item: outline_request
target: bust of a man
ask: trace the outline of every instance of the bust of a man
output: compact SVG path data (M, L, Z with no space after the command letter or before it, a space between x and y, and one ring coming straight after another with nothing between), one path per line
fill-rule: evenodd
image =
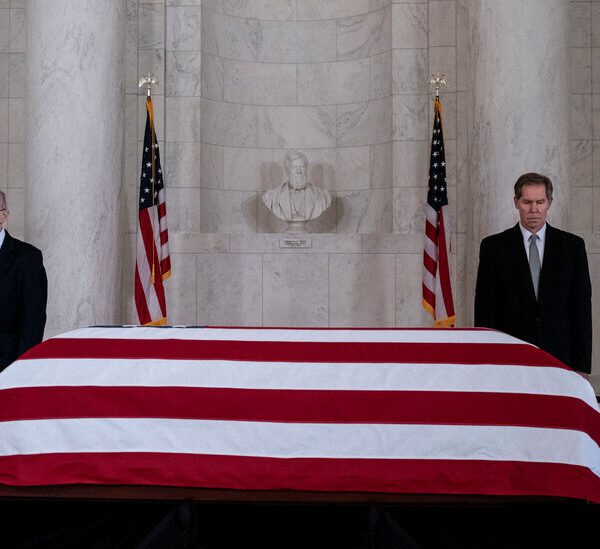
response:
M299 151L290 151L283 160L287 178L281 185L265 192L262 197L263 202L276 217L288 222L304 222L316 218L324 212L331 204L331 196L329 192L314 185L307 180L308 162L306 155Z

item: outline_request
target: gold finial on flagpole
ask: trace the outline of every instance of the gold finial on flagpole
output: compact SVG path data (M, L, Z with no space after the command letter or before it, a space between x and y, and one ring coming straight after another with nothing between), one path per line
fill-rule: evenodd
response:
M151 97L151 91L152 87L158 84L158 78L154 73L148 72L141 77L139 81L138 88L145 87L147 91L147 97Z
M433 87L435 91L435 97L439 99L439 94L440 88L448 85L446 75L445 75L439 71L431 75L429 83L430 87Z

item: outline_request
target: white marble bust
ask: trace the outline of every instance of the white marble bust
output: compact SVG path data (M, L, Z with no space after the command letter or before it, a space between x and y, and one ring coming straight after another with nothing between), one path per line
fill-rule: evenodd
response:
M285 156L284 163L287 179L279 186L265 192L262 197L263 202L276 217L288 222L288 232L308 232L305 226L306 222L321 215L331 205L331 196L329 192L318 187L307 180L308 162L306 155L299 151L291 151Z

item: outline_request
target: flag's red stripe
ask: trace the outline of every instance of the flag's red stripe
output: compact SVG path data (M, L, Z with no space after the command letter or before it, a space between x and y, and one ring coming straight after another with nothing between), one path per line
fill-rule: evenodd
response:
M8 389L0 391L0 421L78 418L158 418L274 422L319 423L476 425L493 425L572 429L585 431L600 444L600 415L582 401L570 397L501 393L402 391L384 391L282 390L174 387L84 387L43 387Z
M451 285L450 274L448 262L447 248L443 214L443 209L440 209L440 220L439 243L439 248L438 252L439 256L439 281L446 311L447 317L451 317L455 315Z
M151 267L156 256L156 250L154 244L154 238L153 229L149 214L149 208L145 208L139 212L139 231L141 236L145 252L147 264ZM138 261L144 260L142 258L138 257Z
M437 227L432 224L427 219L425 227L425 233L427 238L437 245Z
M134 295L136 309L138 316L139 323L143 324L147 323L151 321L151 316L149 312L143 286L140 277L138 267L136 264L135 274Z
M0 457L0 483L13 486L88 484L184 486L217 489L400 493L425 494L448 494L529 495L578 498L600 504L600 479L585 467L552 463L435 460L345 459L292 458L288 459L160 453L75 453Z
M436 260L427 254L427 252L424 252L424 265L428 272L434 277L436 276L437 270L437 264Z
M133 359L244 360L253 361L383 363L391 362L412 363L487 364L511 364L531 366L555 366L569 369L555 358L533 346L522 344L439 343L333 342L256 341L198 340L105 339L53 338L29 350L21 359L44 358L64 358Z
M423 299L433 308L431 309L435 309L435 295L424 283L422 286L423 294Z

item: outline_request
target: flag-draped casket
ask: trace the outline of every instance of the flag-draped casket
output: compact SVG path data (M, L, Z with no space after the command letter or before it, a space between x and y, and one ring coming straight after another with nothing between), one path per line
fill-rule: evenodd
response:
M568 497L600 503L600 413L590 383L545 352L497 331L474 329L271 329L156 327L97 327L77 330L47 340L31 350L0 374L0 487L75 485L161 486L227 490L403 494L439 494Z

